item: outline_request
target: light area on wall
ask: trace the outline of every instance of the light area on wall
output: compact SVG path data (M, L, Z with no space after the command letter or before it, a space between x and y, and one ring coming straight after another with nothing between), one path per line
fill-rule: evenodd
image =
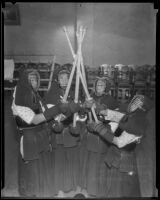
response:
M70 39L73 50L75 51L75 45L74 36L75 32L74 27L73 25L67 25L63 24L65 25L60 27L55 31L53 39L53 43L56 44L56 41L60 41L60 43L58 43L55 47L57 48L55 48L56 60L62 63L63 64L68 63L72 63L73 61L73 57L70 49L69 44L67 40L67 38L64 31L64 26L66 27L68 34L69 39ZM65 50L63 51L65 52L61 53L61 49Z
M127 64L143 65L144 64L155 64L156 28L156 17L155 12L153 8L153 4L149 3L77 3L77 26L83 25L87 27L87 32L83 44L83 49L84 60L86 64L92 67L96 67L104 63L114 65L118 63Z
M89 65L91 67L93 67L92 62L93 64L93 50L94 52L93 45L93 38L94 22L93 13L94 7L94 3L77 3L77 27L78 27L82 26L86 28L86 32L83 43L82 47L82 51L84 62L84 64Z
M132 64L132 63L140 65L147 64L155 64L155 55L156 33L156 21L155 14L152 3L104 3L102 4L94 4L94 15L93 50L93 66L98 66L104 63L110 64L114 65L118 63L127 64Z
M156 16L152 4L148 3L68 3L18 3L20 8L21 24L20 26L4 26L4 54L13 54L11 55L21 54L25 55L30 54L35 54L56 55L56 61L62 64L72 62L72 57L66 37L63 31L63 25L68 28L71 41L75 48L75 27L81 25L85 26L87 29L82 48L82 51L84 59L84 63L92 67L96 67L104 63L113 65L118 63L125 64L135 64L139 65L144 64L155 64L156 29Z
M125 38L121 36L117 36L116 34L109 34L109 33L104 35L102 34L100 35L95 33L94 35L97 39L98 40L94 40L94 51L93 60L94 66L98 66L104 63L114 65L118 63L125 64L125 65L132 64L134 63L135 65L144 64L154 64L155 62L154 57L155 56L151 57L152 54L155 55L155 47L154 43L150 40L143 42L144 41L139 42L138 40L131 38ZM95 55L99 54L99 56L98 57ZM101 52L100 54L97 52Z
M63 31L63 26L65 26L69 29L70 35L71 40L74 47L74 34L75 12L74 14L75 7L75 3L19 3L21 19L21 25L12 27L6 26L5 29L4 39L5 43L5 47L4 51L5 55L56 55L56 62L59 62L61 64L72 61L72 57L70 53L66 38L65 39L65 34ZM37 59L43 60L47 60L47 59L51 60L51 56L44 56ZM25 56L20 58L15 56L18 59L24 59ZM36 57L32 57L31 59L36 59Z

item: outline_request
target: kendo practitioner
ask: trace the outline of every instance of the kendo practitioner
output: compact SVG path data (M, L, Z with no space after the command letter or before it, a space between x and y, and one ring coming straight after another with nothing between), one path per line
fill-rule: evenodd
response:
M54 175L55 174L51 173L54 166L54 156L52 150L52 146L53 142L51 139L51 133L48 127L48 122L53 121L56 116L62 113L67 116L72 114L72 112L78 112L79 108L79 105L72 102L72 104L64 104L60 103L50 108L45 104L43 100L38 93L38 91L40 84L40 78L39 73L35 70L29 72L29 71L23 69L20 71L20 75L19 80L15 89L13 96L12 109L13 113L17 126L20 138L19 172L19 192L21 196L34 197L52 197L55 195L54 184Z
M72 134L71 135L69 127L73 122L73 115L63 120L62 125L63 123L63 129L60 130L52 129L56 136L55 155L55 172L54 170L55 178L55 187L59 197L63 197L64 196L64 192L68 192L72 190L76 190L78 185L79 173L80 173L79 168L79 155L78 157L79 150L78 148L79 138ZM55 104L61 101L65 93L65 92L68 82L70 74L70 69L69 71L68 65L64 65L54 72L53 78L52 82L51 87L46 96L46 102L50 104ZM68 102L73 102L74 100L74 95L75 91L71 88L67 99Z
M145 137L141 140L141 144L137 146L135 150L136 154L136 158L137 164L138 173L140 185L141 197L157 197L158 193L157 194L156 183L156 136L155 123L156 125L155 116L155 103L149 99L148 100L147 107L148 113L147 111L146 117L148 122L147 129L145 132Z
M141 95L136 95L129 104L125 115L117 121L118 123L118 128L112 130L110 126L105 126L101 123L94 123L94 131L98 133L106 140L112 144L106 154L105 161L108 171L106 179L107 179L106 192L105 197L140 197L141 195L139 180L137 168L136 157L136 152L135 154L136 147L141 145L141 140L143 141L146 135L145 134L149 124L146 116L148 112L152 106L149 102L148 97ZM117 142L120 137L125 145L119 146ZM131 140L127 140L131 137ZM136 139L138 136L138 140ZM125 144L126 140L126 146ZM93 128L93 123L92 126Z
M87 177L86 184L86 188L89 195L90 196L103 197L105 193L106 181L107 172L106 167L104 163L104 158L109 146L109 143L97 134L93 134L88 131L87 136L87 153L83 156L87 156L87 162L86 179ZM96 109L103 109L108 108L113 110L118 108L118 102L109 94L111 87L111 85L109 81L106 77L100 76L96 78L94 85L93 92L91 95L92 99L93 98L96 105ZM98 119L101 120L103 119Z

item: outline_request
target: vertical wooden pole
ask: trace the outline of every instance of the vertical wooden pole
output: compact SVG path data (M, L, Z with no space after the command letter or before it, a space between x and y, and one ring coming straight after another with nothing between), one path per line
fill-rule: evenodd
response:
M81 32L81 28L79 34L77 30L77 34L78 48L77 57L78 59L77 64L77 68L76 79L75 94L75 103L78 103L79 91L79 83L80 79L79 81L80 66L80 60L81 46L81 36L82 38ZM76 127L76 121L77 113L75 113L74 116L73 123L73 127Z

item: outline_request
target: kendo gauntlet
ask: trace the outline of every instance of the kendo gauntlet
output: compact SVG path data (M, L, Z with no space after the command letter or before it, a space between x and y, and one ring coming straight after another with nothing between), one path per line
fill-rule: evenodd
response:
M45 110L43 114L47 122L48 121L49 121L53 119L58 115L62 112L61 111L58 105L56 105L52 107Z
M111 143L113 141L114 135L111 130L110 125L106 124L108 125L105 124L105 125L101 122L97 123L94 123L93 127L95 132L99 133L100 137L101 136L106 140Z
M79 104L72 101L73 102L65 103L61 103L60 102L59 107L61 111L61 113L62 113L68 117L73 114L79 111L80 111L81 107Z
M99 113L103 110L106 110L107 108L108 107L104 104L102 104L96 103L96 107L95 110L97 114L101 114Z
M87 126L88 131L94 133L99 133L99 135L101 131L100 127L103 128L104 128L104 125L103 124L99 122L100 123L92 122L90 123L88 123ZM98 129L96 128L98 127ZM100 126L98 126L98 125L99 125Z

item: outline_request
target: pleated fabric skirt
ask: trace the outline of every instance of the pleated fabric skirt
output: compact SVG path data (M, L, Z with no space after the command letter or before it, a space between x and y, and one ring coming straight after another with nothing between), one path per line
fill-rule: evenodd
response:
M81 162L80 157L81 135L76 137L71 134L69 129L67 127L64 131L64 141L65 157L64 176L64 192L75 191L77 190L79 185L80 187L80 178L82 175L82 169L80 165ZM85 124L78 122L77 122L76 126L80 133L81 134L83 135L85 130Z
M117 198L118 197L139 197L141 196L140 191L139 182L137 173L130 175L126 172L120 172L118 168L112 167L111 168L107 167L108 169L107 179L106 192L105 197Z
M75 190L73 191L75 191L79 183L80 170L79 166L80 168L79 162L80 164L79 157L79 148L78 146L74 147L67 147L67 148L62 145L57 145L57 147L55 151L55 168L54 172L55 176L55 180L54 182L56 195L60 191L67 192Z
M55 149L55 172L54 170L55 178L55 190L58 195L59 190L60 191L67 192L75 190L78 185L79 175L79 148L76 141L78 139L73 137L72 137L68 131L68 128L65 128L59 138L61 137L61 139L59 141L57 140L58 143Z
M86 189L87 187L87 173L88 157L87 142L87 137L84 137L81 141L79 147L79 154L80 166L79 181L79 185L81 188L82 189Z
M79 183L79 176L81 172L80 169L79 151L79 147L77 146L73 147L71 147L65 148L65 156L64 173L64 192L75 191Z
M55 193L58 194L59 190L64 191L64 184L65 168L65 150L63 144L59 145L58 144L55 150L55 167L53 172L54 176L54 185Z
M44 152L40 154L40 158L39 159L27 162L24 162L24 161L19 153L18 163L19 165L18 176L19 192L20 196L33 197L54 197L55 193L54 184L54 175L53 170L54 172L55 159L55 155L54 151L50 152Z
M94 152L88 151L87 156L87 161L86 178L86 187L87 191L90 196L101 197L105 197L106 192L107 178L108 170L104 162L105 154L105 153Z

